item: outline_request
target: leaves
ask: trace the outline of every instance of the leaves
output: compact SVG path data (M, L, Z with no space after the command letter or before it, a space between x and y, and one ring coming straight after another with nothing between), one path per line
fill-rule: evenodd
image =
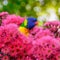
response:
M0 12L2 12L2 11L6 11L12 14L14 13L14 14L20 15L20 16L33 16L33 17L37 17L42 15L44 11L46 14L49 14L46 11L49 8L53 7L53 9L55 9L56 12L56 15L59 17L60 20L60 15L58 11L59 8L60 6L60 0L6 0L9 3L6 5L3 4L3 1L5 1L5 0L0 0L0 2L3 7L3 8L0 7ZM34 11L34 7L36 7L36 6L40 7L41 11L39 11L40 13L37 12L36 11ZM26 8L26 7L28 7ZM28 6L27 6L28 5ZM42 14L41 13L42 13ZM39 15L40 14L40 15Z

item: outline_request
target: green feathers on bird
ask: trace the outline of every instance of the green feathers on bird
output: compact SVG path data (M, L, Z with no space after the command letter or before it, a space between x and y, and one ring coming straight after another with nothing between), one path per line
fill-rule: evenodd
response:
M24 22L19 26L26 27L28 22L25 18Z

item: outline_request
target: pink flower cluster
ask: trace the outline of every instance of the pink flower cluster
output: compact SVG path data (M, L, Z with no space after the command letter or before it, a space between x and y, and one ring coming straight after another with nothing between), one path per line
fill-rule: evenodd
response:
M58 21L54 22L56 21L52 22L47 22L41 27L36 26L30 30L29 31L29 36L27 37L23 35L25 34L23 34L18 30L18 26L24 21L24 18L20 17L21 16L11 15L6 12L2 12L1 14L0 12L0 18L2 22L1 21L0 32L0 60L60 60L60 29L59 31L60 26L60 22Z
M18 31L18 26L15 24L7 24L9 25L0 26L0 53L1 57L0 55L1 60L7 60L14 59L18 59L18 58L23 60L26 55L30 54L30 51L29 53L31 46L32 48L32 44L29 42L27 42L27 38ZM31 52L32 52L32 51L31 50Z
M60 21L54 21L52 22L46 22L44 25L44 27L49 29L54 35L56 37L60 37Z
M1 13L0 14L0 19L3 20L4 19L9 15L8 12L3 12Z
M0 12L0 18L2 21L1 25L6 25L12 23L14 23L18 25L19 27L20 25L25 19L25 18L18 16L17 16L14 14L10 15L6 12L2 12L1 14Z

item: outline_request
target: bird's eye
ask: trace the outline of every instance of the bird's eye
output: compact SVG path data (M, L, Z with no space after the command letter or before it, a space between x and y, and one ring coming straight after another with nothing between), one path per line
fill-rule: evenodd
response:
M37 22L34 20L32 20L32 22Z
M34 22L33 19L32 22Z

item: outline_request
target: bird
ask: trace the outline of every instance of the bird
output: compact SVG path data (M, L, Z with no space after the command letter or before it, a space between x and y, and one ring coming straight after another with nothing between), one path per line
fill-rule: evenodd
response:
M28 19L27 17L21 25L20 25L19 29L21 33L27 36L29 35L29 30L33 28L34 26L38 24L37 22L37 18L32 17L28 17Z
M37 18L32 17L28 17L27 20L28 21L27 24L26 28L31 29L37 24Z
M32 17L28 17L28 18L24 20L24 21L20 26L24 27L28 29L32 29L36 24L37 26L37 18Z

